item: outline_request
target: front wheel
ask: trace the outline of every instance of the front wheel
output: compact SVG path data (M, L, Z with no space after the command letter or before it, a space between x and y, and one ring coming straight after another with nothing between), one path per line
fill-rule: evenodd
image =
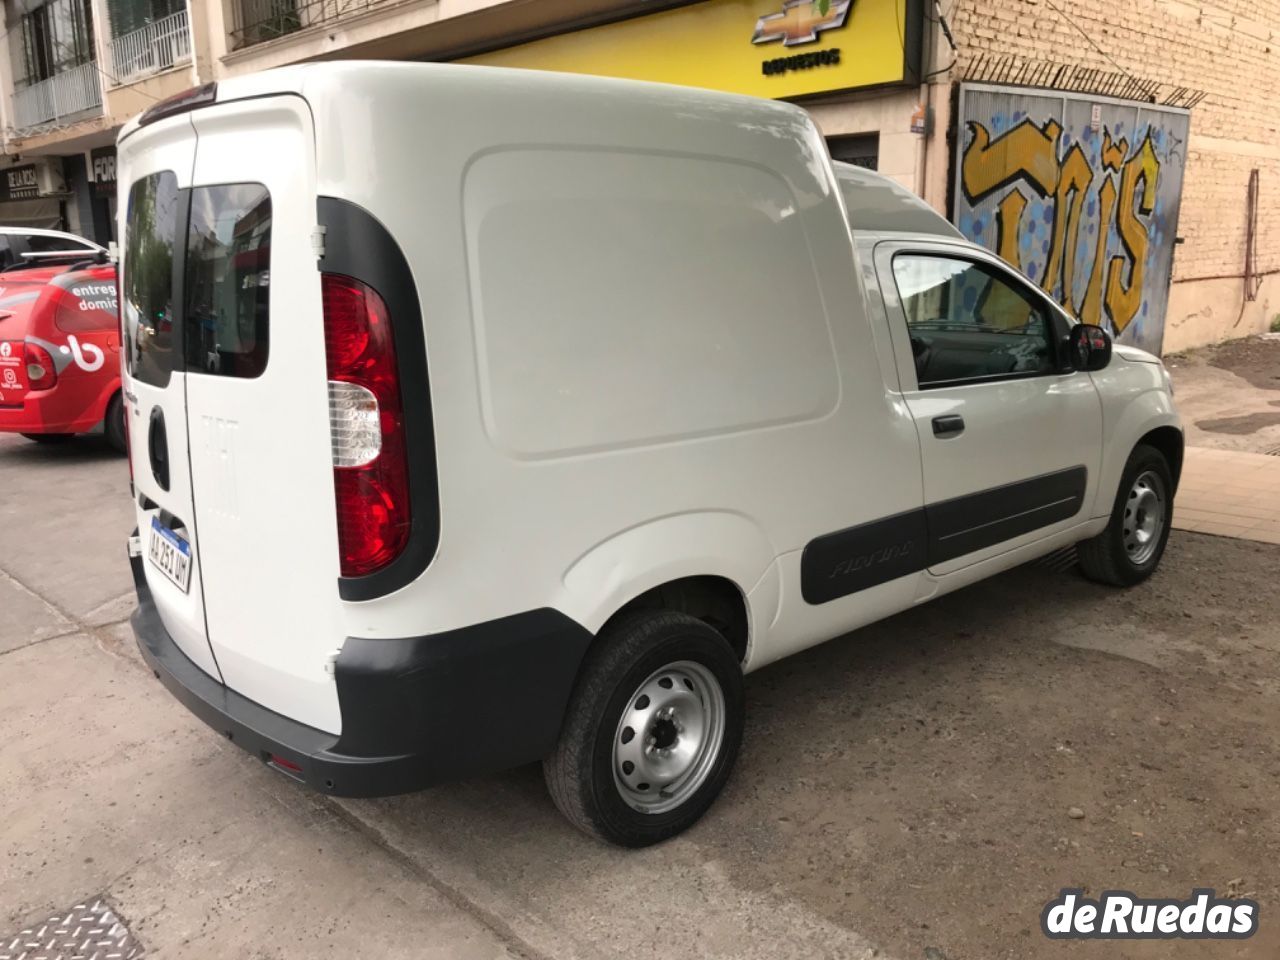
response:
M1151 446L1140 445L1135 448L1126 465L1108 525L1099 535L1078 545L1077 551L1082 571L1090 579L1114 586L1132 586L1148 578L1157 568L1166 546L1171 527L1173 499L1173 480L1167 461L1161 452Z
M544 775L554 803L575 826L603 840L628 847L642 847L673 837L694 823L714 801L730 774L741 741L744 713L741 669L728 643L715 629L688 615L672 611L645 611L629 615L607 629L589 653L568 708L558 746L544 762Z

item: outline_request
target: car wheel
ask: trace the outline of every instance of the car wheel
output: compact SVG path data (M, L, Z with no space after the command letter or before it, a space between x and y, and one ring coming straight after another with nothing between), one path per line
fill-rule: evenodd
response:
M671 611L644 611L628 615L606 628L588 653L569 705L557 748L544 762L544 776L555 805L577 828L606 841L628 847L642 847L673 837L694 823L710 806L728 779L741 741L744 717L742 672L731 647L719 632L689 615Z
M104 434L110 446L118 452L123 453L127 452L127 445L124 407L121 393L117 392L110 398L104 419Z
M1134 449L1124 470L1108 526L1099 535L1078 545L1077 551L1082 571L1090 580L1117 586L1132 586L1148 578L1156 569L1163 555L1171 528L1174 486L1170 469L1164 456L1152 446L1140 445Z
M48 444L58 444L63 443L71 439L75 435L70 433L53 433L37 434L23 433L22 436L37 443Z

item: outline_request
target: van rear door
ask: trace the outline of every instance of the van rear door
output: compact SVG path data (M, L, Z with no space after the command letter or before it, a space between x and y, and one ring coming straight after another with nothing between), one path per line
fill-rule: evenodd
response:
M127 175L128 192L123 209L125 225L120 267L126 413L146 580L162 623L178 647L200 668L217 679L221 675L207 639L192 490L187 454L186 386L181 347L181 287L185 225L196 146L195 134L187 115L160 120L127 137L119 146L120 168Z
M326 668L346 636L338 588L339 568L321 285L317 259L317 211L314 133L307 105L299 96L285 95L216 104L189 114L197 136L184 281L186 312L186 420L209 641L227 687L289 718L329 732L341 732L335 681Z

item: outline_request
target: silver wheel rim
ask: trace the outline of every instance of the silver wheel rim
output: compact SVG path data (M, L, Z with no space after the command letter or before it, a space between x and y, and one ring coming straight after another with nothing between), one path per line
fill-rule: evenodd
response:
M1165 525L1166 501L1162 480L1153 471L1146 471L1137 477L1127 496L1122 520L1123 544L1130 561L1137 566L1145 565L1157 551Z
M613 743L613 769L615 783L624 801L636 811L657 815L674 809L687 801L708 778L719 754L725 731L725 697L718 681L707 667L692 661L678 661L655 671L633 692L617 726Z

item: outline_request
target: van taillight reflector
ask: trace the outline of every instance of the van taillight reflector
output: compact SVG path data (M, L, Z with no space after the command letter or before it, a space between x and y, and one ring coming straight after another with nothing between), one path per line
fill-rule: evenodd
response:
M329 406L341 572L344 577L364 576L383 568L404 551L411 525L408 471L398 370L393 336L386 304L374 289L353 278L335 274L322 274L322 290L329 388Z
M269 757L269 763L283 770L293 774L301 774L303 770L302 766L277 754L272 753Z
M53 359L47 350L38 345L30 343L24 343L24 361L28 378L28 391L38 391L52 389L57 384L57 374Z

